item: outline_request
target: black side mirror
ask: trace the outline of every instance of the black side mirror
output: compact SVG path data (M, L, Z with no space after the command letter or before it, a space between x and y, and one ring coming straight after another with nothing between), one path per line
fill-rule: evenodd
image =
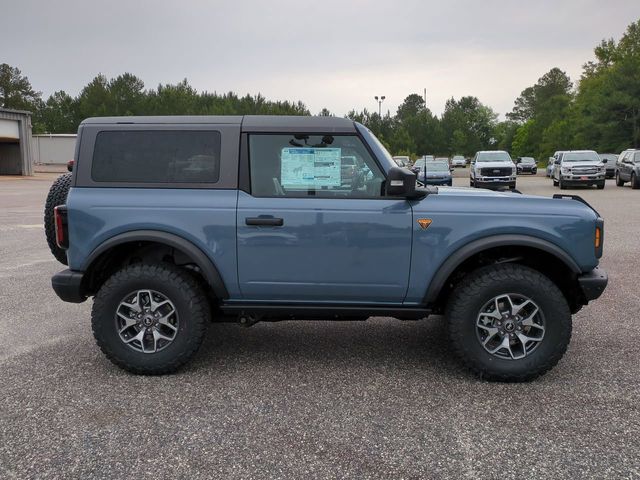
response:
M408 169L396 167L392 167L388 172L386 186L386 195L409 198L416 198L416 175Z
M554 164L558 165L562 162L558 159L556 159L554 162Z

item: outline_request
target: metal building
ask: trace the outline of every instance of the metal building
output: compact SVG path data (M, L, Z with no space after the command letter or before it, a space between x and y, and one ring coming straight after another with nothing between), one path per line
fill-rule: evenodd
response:
M0 175L33 175L32 164L32 154L31 135L32 129L30 112L0 108Z

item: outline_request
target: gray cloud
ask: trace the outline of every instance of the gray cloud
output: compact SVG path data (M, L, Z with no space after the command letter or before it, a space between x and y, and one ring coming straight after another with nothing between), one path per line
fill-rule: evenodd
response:
M23 0L3 5L0 35L0 60L19 67L46 96L59 89L75 94L100 71L110 77L128 71L140 76L149 87L186 78L199 90L261 94L273 99L303 100L314 113L325 107L341 115L353 108L375 109L374 94L387 95L384 108L393 111L406 95L427 88L429 108L440 113L447 98L473 94L502 114L510 110L517 94L549 69L557 65L578 80L582 64L592 58L593 47L603 38L620 37L628 24L640 18L640 1L597 1L474 1L424 2L325 1L307 4L297 1L113 1L107 2L73 1L42 2Z

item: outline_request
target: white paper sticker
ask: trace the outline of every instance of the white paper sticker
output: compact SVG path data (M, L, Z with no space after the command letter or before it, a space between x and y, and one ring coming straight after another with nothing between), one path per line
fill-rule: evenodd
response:
M296 147L294 148L283 148L281 156L281 185L286 188L309 188L341 186L341 148L328 148Z

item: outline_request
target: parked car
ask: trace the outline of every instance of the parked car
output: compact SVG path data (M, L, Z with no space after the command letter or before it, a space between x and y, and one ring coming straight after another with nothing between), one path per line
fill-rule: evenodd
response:
M493 188L498 189L507 187L514 190L516 186L516 167L507 151L481 151L476 153L474 158L471 162L470 175L470 186L478 188Z
M617 186L623 186L625 182L630 182L633 189L640 189L640 150L626 150L623 154L616 169L615 177Z
M552 178L553 176L554 164L555 158L553 157L548 157L548 162L546 168L546 177Z
M411 166L411 161L409 156L394 156L393 159L398 166L407 168Z
M464 156L460 155L454 155L451 161L451 166L455 168L462 167L462 168L466 167L467 163L467 162Z
M426 162L431 162L435 160L435 157L432 155L425 155L416 160L416 161L410 169L413 173L415 173L418 178L420 177L420 173L424 171L424 167Z
M610 153L603 153L599 155L602 161L605 165L606 172L606 178L614 178L616 170L616 164L618 159L618 155Z
M570 186L589 186L596 185L598 189L604 189L605 185L605 167L597 153L592 150L571 150L562 152L555 160L555 166L553 174L553 185L565 189Z
M418 177L419 180L428 185L445 185L452 186L452 181L451 168L447 161L433 161L431 162L426 162L426 172L422 174L422 177Z
M537 174L537 163L533 157L517 157L515 162L516 164L516 170L517 174L528 173L535 175Z
M333 117L238 116L92 118L82 121L78 131L78 156L68 186L53 206L56 244L69 268L52 276L52 288L63 301L79 303L92 296L91 327L98 346L114 364L136 374L164 374L180 368L198 351L210 321L235 322L248 327L258 322L300 319L364 320L373 315L418 320L432 314L446 314L453 351L481 378L515 382L532 379L551 369L565 353L571 336L571 315L604 291L608 276L597 267L603 252L604 222L594 209L577 197L552 198L450 188L417 187L415 174L398 166L369 129L348 119ZM367 175L363 185L341 184L342 158L354 157ZM476 164L490 163L480 156Z

